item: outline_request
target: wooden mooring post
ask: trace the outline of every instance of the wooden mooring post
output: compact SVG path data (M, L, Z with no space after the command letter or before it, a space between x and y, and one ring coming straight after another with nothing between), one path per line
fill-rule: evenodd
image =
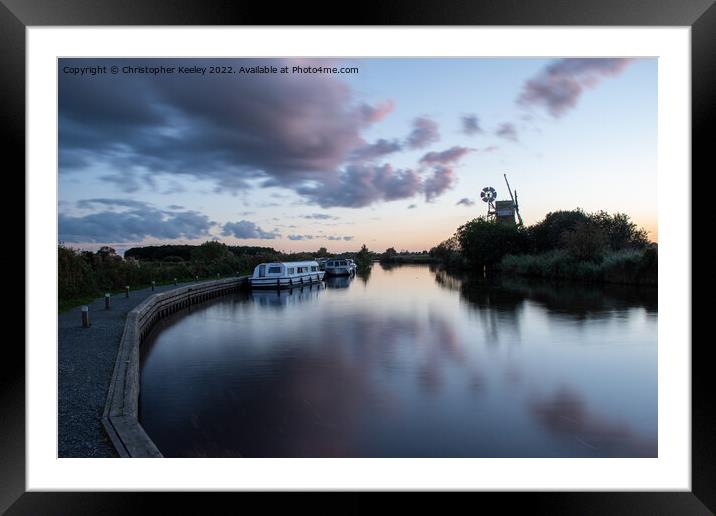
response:
M129 298L129 294L130 288L128 284L125 288L125 295L126 293L125 297L128 298Z
M154 291L155 289L155 283L154 279L151 283L151 290Z
M109 310L110 308L110 301L111 297L110 293L106 293L105 296L105 310Z
M84 328L88 328L91 326L90 321L89 312L89 308L87 305L83 305L81 309L82 319L82 325Z

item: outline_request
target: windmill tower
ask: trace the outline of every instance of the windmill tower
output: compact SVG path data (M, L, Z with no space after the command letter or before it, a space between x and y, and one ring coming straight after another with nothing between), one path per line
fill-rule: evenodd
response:
M510 200L497 200L497 191L492 187L485 187L481 192L480 196L482 200L488 204L488 210L487 215L488 219L492 219L504 223L513 225L517 224L521 226L523 223L519 210L517 198L517 190L513 194L505 173L504 177L510 196ZM515 220L516 216L517 222Z

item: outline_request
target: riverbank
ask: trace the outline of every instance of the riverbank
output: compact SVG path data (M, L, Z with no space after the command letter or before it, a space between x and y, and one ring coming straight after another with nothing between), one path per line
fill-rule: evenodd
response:
M118 349L128 312L154 293L178 288L173 284L158 286L153 292L151 288L131 291L128 298L123 294L111 297L111 310L104 310L104 297L97 298L88 303L91 323L91 328L83 328L81 324L81 307L74 307L58 316L58 457L117 457L116 452L103 427L101 421Z
M658 254L655 248L647 248L636 250L625 250L609 253L597 260L576 260L567 253L559 250L541 254L519 255L506 255L501 261L498 268L499 272L506 275L515 275L553 280L560 279L575 281L597 282L630 285L646 285L655 286L658 282Z
M428 254L408 254L404 255L394 255L390 257L384 257L380 259L380 264L424 264L439 263L438 259Z

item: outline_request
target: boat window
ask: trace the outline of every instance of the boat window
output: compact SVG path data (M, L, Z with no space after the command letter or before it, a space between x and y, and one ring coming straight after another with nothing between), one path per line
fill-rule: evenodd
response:
M271 274L280 274L281 272L281 267L279 266L273 266L268 268L268 273Z
M288 268L287 271L288 274L293 274L295 273L295 269L293 268Z
M339 264L339 266L346 266L346 262L344 261L340 261Z
M311 266L311 271L314 272L318 271L318 267L316 266Z

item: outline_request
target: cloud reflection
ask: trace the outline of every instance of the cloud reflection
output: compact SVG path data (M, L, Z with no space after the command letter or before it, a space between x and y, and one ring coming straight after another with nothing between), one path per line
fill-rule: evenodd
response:
M658 457L657 439L638 434L625 422L591 410L583 399L572 389L564 387L557 390L550 396L534 399L529 405L530 413L542 426L562 440L570 439L584 447L584 456L598 455L603 456L636 457Z

